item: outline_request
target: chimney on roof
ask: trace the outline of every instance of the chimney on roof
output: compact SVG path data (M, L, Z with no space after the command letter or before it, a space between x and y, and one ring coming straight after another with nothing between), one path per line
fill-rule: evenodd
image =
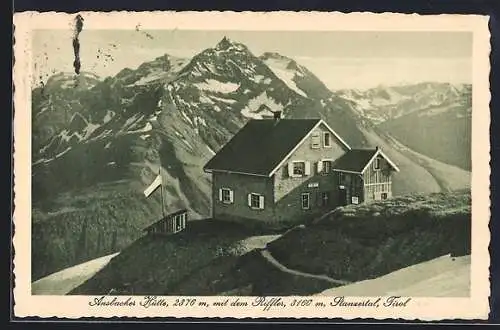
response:
M279 121L281 118L281 113L283 112L279 111L275 111L274 113L273 111L273 116L275 121Z

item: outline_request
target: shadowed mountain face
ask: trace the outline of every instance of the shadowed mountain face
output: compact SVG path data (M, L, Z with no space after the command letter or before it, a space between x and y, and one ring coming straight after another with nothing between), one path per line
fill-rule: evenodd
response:
M346 90L335 92L340 96L352 102L353 108L359 115L369 120L407 146L416 151L430 157L467 170L471 170L471 129L472 107L472 86L467 84L457 85L446 83L429 83L388 87L382 86L364 91Z
M399 174L400 192L441 190L424 163L416 162L419 156L395 148L395 142L374 126L370 118L358 110L356 103L344 93L332 92L311 72L290 58L274 53L266 53L258 58L244 45L225 38L216 45L187 60L166 55L144 63L135 69L125 68L113 77L102 79L90 73L54 75L45 85L32 90L32 126L33 280L52 272L79 262L118 251L143 234L140 230L161 217L160 198L158 192L146 199L142 191L153 180L161 165L165 188L166 212L188 207L195 219L210 216L210 176L202 171L202 165L250 119L271 117L273 111L282 111L285 118L322 118L352 147L382 145L397 157L407 171ZM423 175L431 183L420 189ZM440 164L441 173L448 170L448 165Z

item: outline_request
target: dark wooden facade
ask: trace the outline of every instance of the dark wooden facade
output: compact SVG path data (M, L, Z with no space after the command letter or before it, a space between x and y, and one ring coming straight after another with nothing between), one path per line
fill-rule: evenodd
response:
M361 174L338 171L336 171L336 179L338 183L339 194L338 205L341 206L349 204L358 204L364 202L364 191L363 178Z
M392 175L393 169L386 159L379 155L367 167L363 175L364 197L364 201L379 200L387 199L392 197ZM378 169L375 165L378 159Z
M179 232L185 229L187 225L188 219L188 210L184 209L167 215L162 219L143 229L149 234L174 234Z
M339 197L339 205L358 204L375 200L384 200L392 197L392 173L397 170L390 164L386 158L379 154L367 164L364 170L360 172L353 172L336 170L338 183L340 192Z

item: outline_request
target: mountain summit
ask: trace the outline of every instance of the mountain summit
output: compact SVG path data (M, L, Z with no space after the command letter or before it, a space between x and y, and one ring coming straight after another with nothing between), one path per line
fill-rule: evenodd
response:
M215 46L215 50L220 51L224 50L228 50L232 48L238 50L247 50L247 48L244 44L236 42L235 42L224 36L219 43Z

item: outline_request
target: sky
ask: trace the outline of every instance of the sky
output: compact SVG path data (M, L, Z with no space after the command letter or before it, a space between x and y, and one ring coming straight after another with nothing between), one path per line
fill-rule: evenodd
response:
M90 71L104 77L116 74L125 67L135 68L144 62L165 54L182 57L191 57L207 48L214 47L224 36L247 45L251 52L257 56L269 51L276 52L294 59L314 73L331 89L355 88L362 89L383 85L392 85L430 81L457 83L472 83L472 34L465 32L404 32L344 31L206 31L184 30L84 30L80 33L82 71ZM41 80L46 81L48 75L60 72L71 72L73 63L72 30L38 30L34 35L33 41L34 67L34 83Z

